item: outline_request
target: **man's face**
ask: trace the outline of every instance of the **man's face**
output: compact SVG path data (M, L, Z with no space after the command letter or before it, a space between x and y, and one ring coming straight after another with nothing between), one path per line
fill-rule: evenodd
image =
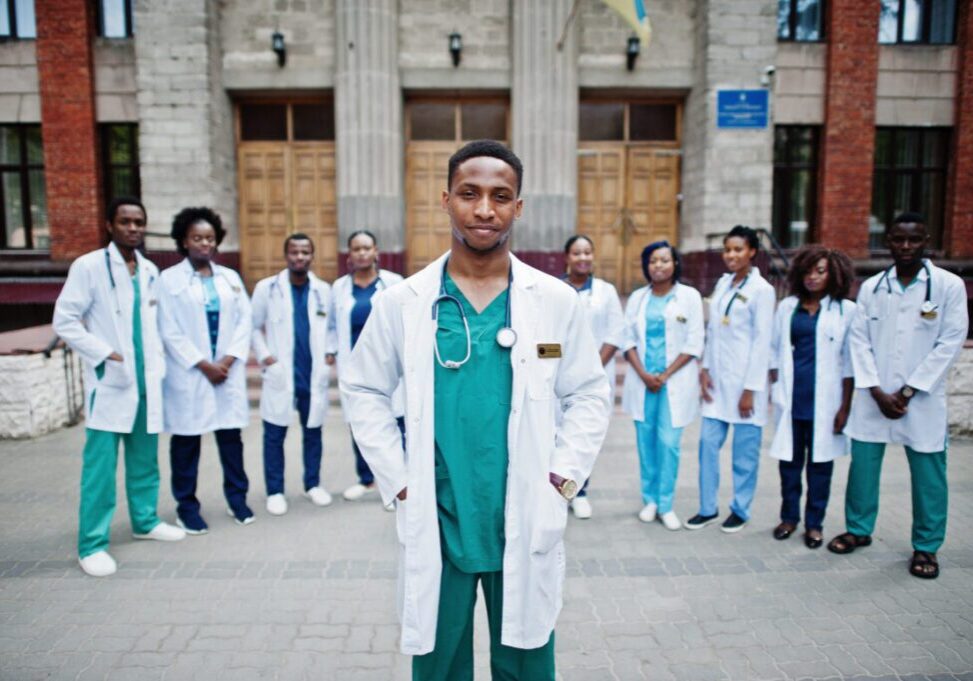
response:
M523 201L517 195L517 177L513 168L502 160L491 157L475 157L465 161L456 168L451 187L442 194L442 207L449 214L454 241L458 241L474 252L485 253L501 247L508 241L513 221L521 215Z
M310 241L306 239L291 239L287 244L285 256L286 260L287 268L291 273L298 274L305 274L309 272L313 259L314 252L313 247Z
M146 216L142 209L136 205L123 204L118 206L112 221L106 224L111 240L120 246L130 249L137 249L143 244L146 228Z
M911 266L921 261L929 238L925 225L915 222L894 224L886 235L886 241L896 266Z

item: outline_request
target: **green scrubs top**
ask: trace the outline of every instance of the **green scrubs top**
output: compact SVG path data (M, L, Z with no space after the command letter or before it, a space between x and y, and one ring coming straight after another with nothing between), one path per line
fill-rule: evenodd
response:
M445 278L446 292L456 297L463 306L469 326L472 347L469 361L458 369L447 369L435 364L435 468L437 503L443 554L456 568L465 573L493 572L502 570L504 543L504 514L508 460L507 431L512 389L511 351L496 344L496 333L504 324L508 291L501 293L479 315L447 274ZM436 340L442 359L462 360L466 353L466 337L460 312L455 303L443 302L438 307L438 329Z
M138 265L136 263L136 267L132 279L134 293L133 310L133 343L135 359L135 372L138 386L139 396L143 398L146 394L146 384L144 366L144 358L142 332L141 311L141 296Z

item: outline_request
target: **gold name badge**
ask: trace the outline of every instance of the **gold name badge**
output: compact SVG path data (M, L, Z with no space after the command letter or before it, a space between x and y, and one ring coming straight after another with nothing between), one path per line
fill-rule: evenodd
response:
M923 319L932 320L937 318L937 313L934 309L930 311L925 311L920 313L920 315Z
M547 359L560 358L562 355L561 345L558 343L548 343L546 344L542 343L537 345L537 356L541 359Z

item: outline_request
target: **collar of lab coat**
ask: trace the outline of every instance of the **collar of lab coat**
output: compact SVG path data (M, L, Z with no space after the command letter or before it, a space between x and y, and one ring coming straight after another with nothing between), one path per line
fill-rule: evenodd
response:
M175 270L180 275L180 280L178 285L173 292L177 293L189 286L193 278L196 273L187 255L179 264L174 266ZM214 279L221 276L226 276L225 271L231 271L211 260L210 264L213 274ZM231 282L232 286L237 285Z
M111 241L107 247L110 259L113 263L125 265L125 261L114 241ZM143 265L148 261L137 248L134 252L136 260L140 272L143 271Z
M916 280L923 282L928 278L933 266L929 259L924 259L922 260L924 267L921 268L916 276ZM893 266L888 270L888 279L897 281L897 269Z
M411 288L418 296L423 297L431 293L435 294L439 291L444 263L452 251L447 251L428 266L407 280ZM513 278L513 288L520 290L532 289L536 281L534 270L510 253L509 255L511 263Z
M276 286L282 295L285 290L289 290L290 285L289 270L285 268L276 275ZM323 283L313 272L309 271L308 274L308 280L312 291L320 289L320 284Z

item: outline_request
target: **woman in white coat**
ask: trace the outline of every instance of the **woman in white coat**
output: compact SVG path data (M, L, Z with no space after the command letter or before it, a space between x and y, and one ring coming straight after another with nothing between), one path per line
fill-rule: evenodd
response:
M618 294L614 285L593 275L594 247L590 238L579 234L569 238L564 246L566 273L562 278L577 291L586 309L588 322L599 351L600 358L613 392L616 383L615 366L615 354L622 342L624 334L624 318ZM571 504L571 510L578 519L589 519L593 513L587 497L588 479Z
M699 412L698 358L702 355L704 344L703 300L696 289L679 283L681 264L678 251L665 240L648 245L641 254L642 266L648 285L636 290L627 302L625 317L627 340L624 346L628 367L624 381L622 407L635 421L639 459L643 508L639 514L640 521L651 522L658 517L668 530L678 530L682 526L672 507L679 463L680 444L683 428L693 421Z
M806 470L807 488L804 541L807 548L816 549L822 545L822 526L829 498L834 459L847 453L847 443L843 431L848 419L853 388L853 374L849 346L849 331L855 312L855 304L847 299L854 274L853 262L842 252L814 244L799 249L792 262L789 277L791 295L780 302L775 317L771 359L771 399L776 411L776 430L769 454L779 460L782 499L780 523L773 531L774 539L785 540L795 532L801 517L802 472Z
M379 253L376 237L368 230L359 230L350 235L348 242L349 253L348 257L349 273L336 280L332 286L331 307L328 317L328 364L336 364L339 380L347 368L352 351L371 312L373 295L403 280L399 274L379 268ZM355 457L358 482L345 490L342 496L349 501L355 501L375 491L374 477L352 435L352 446ZM394 402L396 415L399 419L400 430L404 433L404 408L401 393L397 391ZM345 395L340 395L345 423L350 421L349 409Z
M245 368L251 342L251 307L242 281L235 271L214 263L212 259L225 234L219 215L207 208L186 208L174 217L171 234L184 260L162 272L160 279L160 333L166 350L167 370L164 383L165 429L172 434L170 445L172 484L180 524L189 534L204 534L209 528L200 513L200 503L195 495L202 433L215 432L224 478L223 488L229 514L241 525L252 523L254 515L246 503L248 483L243 464L243 445L240 432L248 420Z

